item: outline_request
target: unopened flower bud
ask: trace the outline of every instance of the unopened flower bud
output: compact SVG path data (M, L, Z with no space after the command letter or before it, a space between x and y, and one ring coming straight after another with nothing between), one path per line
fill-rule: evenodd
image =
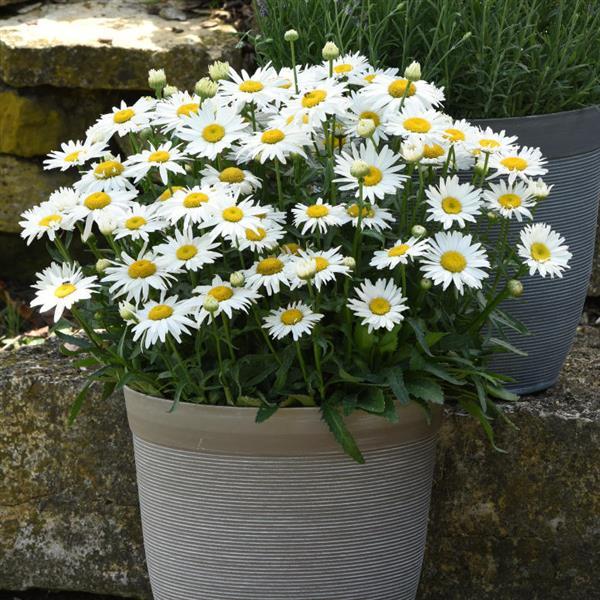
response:
M232 287L237 288L242 287L245 283L245 277L243 273L239 271L238 271L231 273L229 280Z
M98 274L102 274L105 272L106 268L110 266L111 262L110 260L106 259L98 259L96 263L95 268Z
M498 215L496 212L492 211L488 211L486 215L489 221L494 221L498 219Z
M358 135L364 138L370 138L376 130L376 126L373 119L359 119L357 127L357 131Z
M357 179L361 179L368 175L370 171L370 167L365 161L361 160L356 160L351 164L350 171L351 175Z
M344 256L342 260L342 264L347 267L351 270L354 270L356 266L356 262L354 258L351 256Z
M339 57L340 53L338 47L332 42L327 42L322 50L322 55L324 59L328 61L333 60Z
M155 90L161 90L165 87L167 82L165 73L164 69L150 69L148 73L148 83L149 87Z
M211 79L216 82L217 81L229 78L230 66L228 62L216 61L209 66L209 74Z
M136 320L136 310L134 306L130 303L126 301L120 301L118 307L120 316L123 320L127 322Z
M99 230L103 235L110 235L116 230L118 226L118 222L115 218L111 216L106 215L98 218L97 222Z
M163 95L165 98L173 95L177 93L178 92L178 88L174 86L168 85L166 85L163 90Z
M400 151L401 156L408 162L418 162L423 156L425 151L425 147L421 142L415 141L406 141L401 144Z
M523 294L524 288L523 284L518 280L512 279L507 282L507 288L511 296L515 298L519 297Z
M537 200L539 201L543 200L549 195L553 185L549 186L540 178L536 181L530 181L528 189L529 193Z
M317 271L317 264L315 259L310 258L308 259L301 259L297 261L296 266L296 273L299 278L306 281L311 279L315 275Z
M414 225L411 230L411 235L415 237L420 238L426 236L427 232L426 228L424 226L420 225Z
M212 314L213 313L218 310L219 306L219 301L212 295L208 294L205 299L203 303L203 308L208 312Z
M421 79L421 66L419 62L414 61L405 69L404 76L408 81L417 81Z
M431 289L432 285L432 280L428 278L422 278L419 283L420 287L422 290L427 291Z
M291 30L287 30L284 34L284 40L287 42L294 42L298 40L299 39L299 35L297 31L293 29L289 29Z
M214 97L217 93L218 89L218 84L214 81L207 77L204 77L197 81L195 85L195 93L203 99L210 98Z

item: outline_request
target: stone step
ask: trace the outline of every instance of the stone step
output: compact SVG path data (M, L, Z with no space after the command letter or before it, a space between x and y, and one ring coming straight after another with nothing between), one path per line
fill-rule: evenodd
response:
M493 452L476 423L458 411L449 409L441 434L426 556L419 600L449 600L590 599L600 587L600 574L593 562L600 510L598 483L600 479L600 328L586 327L580 330L557 387L506 408L519 431L499 426L498 443L507 454ZM140 527L133 455L122 398L118 393L103 403L95 393L72 428L66 425L67 411L84 379L68 359L59 355L55 341L0 354L0 533L0 589L21 590L31 588L74 590L149 599Z

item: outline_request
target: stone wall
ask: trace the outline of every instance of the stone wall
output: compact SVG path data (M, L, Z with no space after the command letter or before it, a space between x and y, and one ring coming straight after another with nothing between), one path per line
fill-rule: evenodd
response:
M520 432L500 426L498 442L508 454L493 452L477 424L459 412L449 410L441 433L426 555L419 599L424 600L589 600L600 587L600 574L595 563L600 516L600 438L600 328L586 327L580 331L556 388L506 408ZM59 356L55 342L0 355L0 589L20 590L32 587L105 593L149 599L138 510L133 454L121 395L116 395L103 402L95 394L73 426L68 428L65 415L84 379L67 358Z

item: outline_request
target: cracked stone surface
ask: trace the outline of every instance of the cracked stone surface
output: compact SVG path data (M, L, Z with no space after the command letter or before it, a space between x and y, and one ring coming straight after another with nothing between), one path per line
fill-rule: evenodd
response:
M449 410L441 433L427 548L419 600L565 600L589 600L600 587L600 580L594 560L600 511L598 484L600 477L600 328L582 327L556 388L506 408L519 432L499 424L497 443L508 452L504 455L491 450L477 425L459 411ZM72 428L66 425L67 411L84 379L67 358L59 356L55 342L0 355L0 589L18 590L32 588L75 590L146 599L150 597L145 569L131 444L122 399L118 394L103 402L95 393Z

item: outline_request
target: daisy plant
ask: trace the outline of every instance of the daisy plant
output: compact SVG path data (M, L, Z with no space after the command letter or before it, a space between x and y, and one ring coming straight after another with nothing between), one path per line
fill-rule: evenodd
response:
M189 92L156 85L156 95L114 108L88 130L89 140L69 142L49 155L44 168L75 171L78 181L23 214L22 234L28 243L45 237L54 262L38 276L34 306L54 313L56 334L65 341L64 352L74 354L91 375L71 411L74 418L92 381L103 382L105 395L124 386L179 402L255 407L258 423L283 407L319 407L324 420L348 454L363 461L344 419L355 411L365 411L393 421L399 418L399 406L414 400L428 412L432 403L457 402L480 421L493 444L492 421L502 415L497 399L514 399L503 387L507 379L489 368L490 358L499 351L517 351L505 340L508 329L524 330L510 315L510 304L523 290L522 275L561 277L571 256L563 238L544 223L532 224L538 202L546 201L550 188L539 177L546 173L545 159L537 148L519 148L517 138L455 120L443 112L444 90L423 78L418 64L378 71L360 54L341 55L331 42L323 51L324 62L276 70L269 64L252 74L219 63ZM521 230L517 244L509 234L511 224ZM85 336L68 334L68 329L81 329Z

